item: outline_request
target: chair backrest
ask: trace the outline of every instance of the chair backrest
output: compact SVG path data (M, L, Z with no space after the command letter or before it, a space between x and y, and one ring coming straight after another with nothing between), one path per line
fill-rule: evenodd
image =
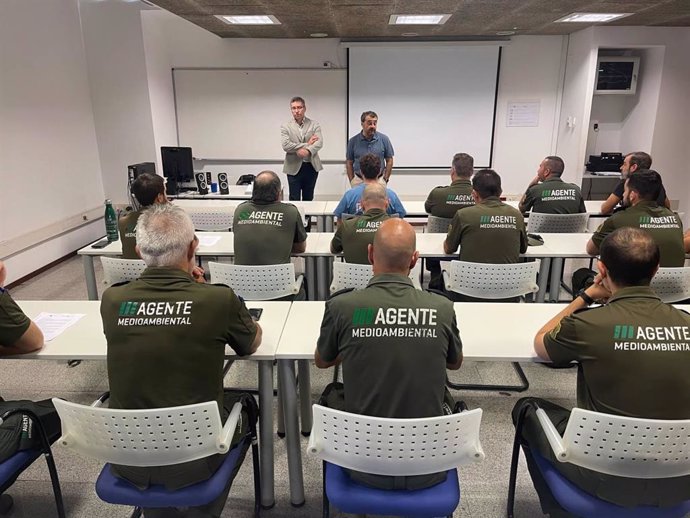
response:
M62 435L58 443L83 454L106 462L130 466L165 466L200 459L216 453L226 453L219 446L222 426L217 403L213 401L184 406L142 410L125 410L86 406L54 398L53 402L61 420Z
M271 300L297 294L300 290L295 281L295 272L293 263L255 266L244 266L213 262L209 262L211 282L226 284L232 288L237 295L247 300Z
M563 214L550 214L530 212L527 224L527 232L560 233L579 233L587 231L589 213Z
M357 214L346 213L342 213L339 219L342 221L343 221L357 217Z
M669 303L679 302L690 298L690 267L660 267L651 282L651 287L664 302Z
M230 231L232 227L234 211L230 208L220 208L216 209L212 209L188 211L190 217L194 226L197 231Z
M426 233L448 233L448 228L453 218L445 218L429 215L427 220L426 229Z
M563 439L566 452L564 460L582 467L610 475L635 478L666 478L690 475L690 420L661 420L634 418L604 414L578 408L573 408Z
M485 299L499 299L515 297L539 291L536 279L540 265L539 261L509 264L500 264L480 263L451 260L449 275L446 284L446 289L468 296Z
M101 256L100 258L104 273L105 282L110 285L120 282L130 281L138 279L146 268L144 261L140 259L124 259Z
M479 438L482 410L476 409L456 414L437 417L414 419L393 419L373 417L349 413L313 404L313 425L308 448L308 452L334 464L350 469L374 474L395 476L428 474L452 469L462 464L484 460L484 455Z
M374 273L370 264L366 265L353 263L348 263L337 260L333 262L333 277L330 289L331 294L347 288L361 289L365 289ZM413 284L416 289L422 289L416 275L411 272L409 276Z

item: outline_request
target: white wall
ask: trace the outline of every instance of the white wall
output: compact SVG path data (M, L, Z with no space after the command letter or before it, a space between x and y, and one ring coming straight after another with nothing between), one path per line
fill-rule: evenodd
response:
M90 99L85 55L81 35L78 0L46 2L39 0L4 0L0 5L0 140L2 199L0 206L0 258L7 260L9 283L97 238L103 223L97 222L59 236L54 235L55 223L81 219L81 215L94 216L92 209L100 208L104 197L96 136Z

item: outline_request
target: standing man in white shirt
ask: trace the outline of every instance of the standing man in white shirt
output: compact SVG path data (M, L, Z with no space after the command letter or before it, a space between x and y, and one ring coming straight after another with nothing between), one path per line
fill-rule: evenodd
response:
M281 141L282 147L286 154L282 171L287 175L289 187L289 201L296 201L303 200L308 201L313 200L315 186L318 174L322 167L318 152L324 144L320 125L318 122L305 117L306 103L302 97L293 97L290 102L290 106L293 119L281 126Z

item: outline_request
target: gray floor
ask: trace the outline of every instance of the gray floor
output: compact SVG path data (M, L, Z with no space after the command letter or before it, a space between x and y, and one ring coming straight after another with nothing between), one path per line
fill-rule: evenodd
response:
M481 436L486 457L483 463L460 468L461 503L455 515L467 518L497 518L505 516L509 468L513 434L510 412L519 395L493 392L467 392L458 395L471 407L484 409ZM77 402L89 403L108 387L105 362L85 362L74 368L68 368L65 363L31 360L2 360L0 364L0 394L6 399L40 399L58 396ZM82 458L63 448L57 446L54 450L68 517L129 517L129 509L100 502L92 488L101 467L98 462ZM321 467L319 462L304 455L306 506L297 509L290 506L285 446L283 440L275 441L275 508L261 513L266 517L319 517L321 512ZM87 298L81 260L75 257L10 290L16 300L78 300ZM15 498L15 508L10 516L17 518L31 518L56 516L46 464L40 460L25 472L8 492ZM522 395L545 397L567 406L574 405L575 383L575 369L552 370L537 364L523 364L531 388ZM246 462L237 478L224 512L223 517L248 518L252 516L253 491L252 487L251 462ZM454 377L464 382L512 383L515 377L509 364L476 362L467 362ZM521 459L516 502L516 517L542 516L537 498ZM256 371L250 362L236 362L225 381L227 386L257 386ZM314 369L312 373L312 397L316 399L331 377L331 372ZM100 264L96 260L97 278L101 280ZM334 511L333 516L347 516ZM462 331L462 318L458 325Z

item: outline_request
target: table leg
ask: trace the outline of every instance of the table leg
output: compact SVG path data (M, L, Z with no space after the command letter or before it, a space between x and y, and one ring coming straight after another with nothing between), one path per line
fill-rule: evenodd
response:
M321 214L316 216L317 230L317 232L327 232L326 228L327 224L327 217L325 214Z
M307 300L313 301L317 299L318 294L317 279L317 267L316 265L318 258L314 256L305 256L305 275L307 283Z
M274 490L273 413L273 360L262 360L258 362L260 420L259 435L261 483L261 506L265 509L270 509L275 505Z
M302 464L297 404L297 398L295 378L294 360L278 360L280 386L279 390L282 392L286 437L286 446L287 454L291 504L296 507L302 506L305 502L304 493Z
M93 256L89 255L83 255L82 258L85 277L87 289L88 299L91 300L98 300L98 292L96 282L94 266L93 260Z
M333 232L334 230L334 223L333 216L331 215L326 215L324 216L325 220L325 224L326 232Z
M316 267L316 278L315 280L318 284L316 292L316 299L312 300L324 300L328 297L329 285L328 279L330 278L327 273L328 267L328 257L315 257Z
M285 438L285 431L284 410L282 400L282 393L279 388L281 375L280 371L278 371L277 376L277 384L278 388L277 395L277 416L276 431L277 435L281 438Z
M551 262L551 273L549 298L549 302L558 302L560 291L561 279L564 266L564 258L553 258Z
M310 374L310 360L298 360L298 372L299 394L300 410L301 432L303 436L307 437L311 434L312 424L311 397Z
M548 281L548 276L551 262L551 258L546 257L540 258L539 281L539 289L537 293L536 302L541 303L545 301L546 290Z

